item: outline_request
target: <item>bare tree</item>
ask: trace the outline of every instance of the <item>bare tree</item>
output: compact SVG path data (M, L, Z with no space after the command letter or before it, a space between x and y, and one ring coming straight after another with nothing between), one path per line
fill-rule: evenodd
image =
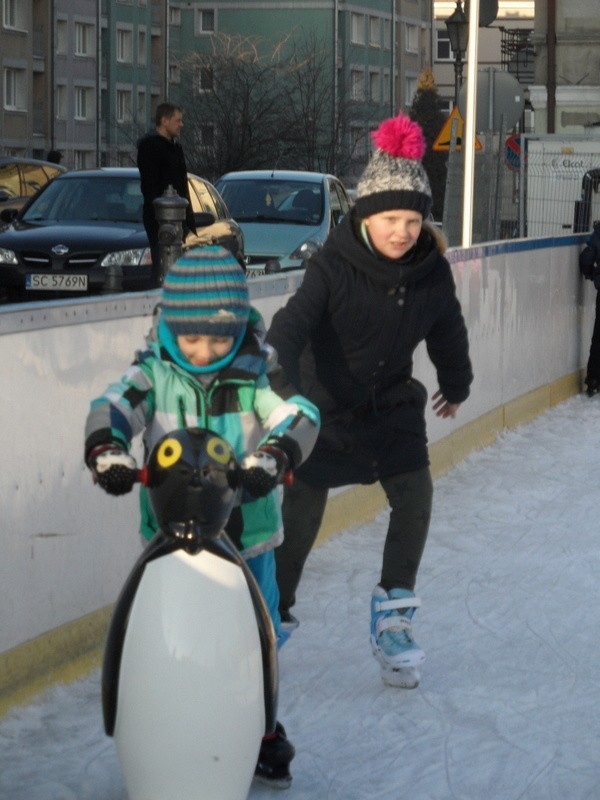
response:
M291 34L273 45L260 39L220 34L213 37L212 53L188 55L180 61L181 78L189 88L185 103L185 123L182 136L190 169L213 179L228 171L243 169L277 168L302 169L341 173L351 159L358 138L349 135L349 126L358 122L365 126L364 113L358 105L340 101L335 95L333 57L324 44L315 37L300 38Z

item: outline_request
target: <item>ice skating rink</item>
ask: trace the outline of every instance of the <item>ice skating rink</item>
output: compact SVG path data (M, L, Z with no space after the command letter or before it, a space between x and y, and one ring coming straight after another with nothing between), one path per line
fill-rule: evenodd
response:
M529 424L504 434L496 444L472 456L435 483L433 522L416 589L424 604L415 617L415 637L427 654L419 689L408 691L383 686L369 646L369 597L378 577L387 517L383 513L373 523L338 534L310 555L295 611L302 624L281 653L280 717L297 749L289 800L598 800L600 791L600 398L575 397ZM58 688L0 721L0 799L7 800L126 800L113 745L103 734L98 672L78 683ZM285 796L268 788L252 786L250 800Z

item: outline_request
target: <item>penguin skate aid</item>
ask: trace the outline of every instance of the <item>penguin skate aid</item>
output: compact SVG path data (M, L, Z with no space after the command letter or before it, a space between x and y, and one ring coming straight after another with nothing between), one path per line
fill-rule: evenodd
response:
M124 587L113 627L107 651L105 709L123 761L127 755L129 781L143 781L130 790L131 800L197 799L198 780L206 797L243 798L256 769L258 777L289 786L289 770L282 770L282 748L290 761L294 750L274 716L277 661L272 652L280 632L274 550L282 540L280 485L306 459L316 441L320 412L286 381L272 349L264 345L264 324L257 310L250 306L245 275L233 257L220 247L210 246L185 251L167 273L152 330L128 371L91 404L86 424L85 459L97 483L111 495L130 492L139 473L129 452L133 438L142 435L145 454L151 454L140 490L141 534L150 544ZM219 497L228 512L218 513L218 529L207 545L205 527ZM159 629L175 636L164 654L156 637ZM248 690L256 703L232 708L232 698L246 696ZM185 690L193 686L201 697L195 707ZM202 447L180 437L205 434ZM197 772L199 749L210 762ZM182 773L163 768L166 761L181 765ZM227 736L237 743L235 751L225 753ZM210 721L199 739L198 720ZM179 743L169 747L169 759L164 758L165 740ZM119 743L145 740L143 748ZM144 698L151 686L155 705ZM228 789L227 780L240 777L240 782ZM165 791L170 776L177 791ZM145 768L132 768L138 755ZM183 695L170 706L179 686ZM185 742L195 741L194 757ZM190 641L187 646L177 639L178 634Z
M212 431L191 428L168 433L158 442L141 471L130 457L105 451L98 460L99 484L121 490L139 480L147 489L160 529L133 567L117 601L108 632L102 676L102 700L106 734L113 737L130 800L198 799L198 795L235 800L246 798L253 777L283 789L291 783L289 764L295 752L277 718L278 683L277 640L271 617L254 576L224 529L239 494L257 481L255 462L237 464L231 445ZM254 700L240 705L234 698L242 696Z

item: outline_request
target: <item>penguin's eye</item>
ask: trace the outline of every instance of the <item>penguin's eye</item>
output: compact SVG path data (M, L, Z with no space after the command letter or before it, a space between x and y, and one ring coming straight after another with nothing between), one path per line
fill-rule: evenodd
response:
M162 443L157 452L156 457L158 465L164 468L168 468L174 465L180 459L182 452L182 445L177 439L169 438Z
M206 452L216 462L224 465L228 463L232 456L230 448L224 440L218 437L213 437L206 442Z

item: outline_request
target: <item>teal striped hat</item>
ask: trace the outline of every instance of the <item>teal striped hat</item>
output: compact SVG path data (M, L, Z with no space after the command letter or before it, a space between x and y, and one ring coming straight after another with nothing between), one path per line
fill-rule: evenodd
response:
M248 289L244 272L229 251L219 246L206 246L185 251L169 270L164 280L161 307L161 316L175 336L188 334L239 337L247 326L250 310Z

